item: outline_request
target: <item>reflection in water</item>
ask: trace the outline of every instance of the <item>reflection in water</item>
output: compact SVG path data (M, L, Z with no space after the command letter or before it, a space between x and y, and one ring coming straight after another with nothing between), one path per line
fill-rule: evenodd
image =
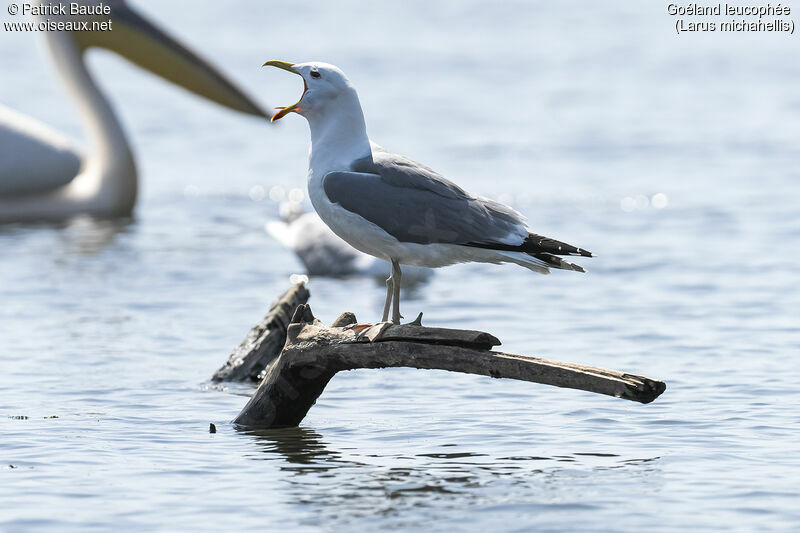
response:
M312 470L325 470L337 467L341 457L338 453L328 450L320 434L312 429L300 427L273 429L249 429L236 427L236 430L241 434L251 436L256 444L267 454L279 454L291 464L313 465L317 466Z
M288 504L310 506L315 510L311 514L331 525L358 517L376 516L391 523L408 508L438 510L465 509L486 504L488 493L496 494L488 500L512 498L529 511L562 509L581 504L566 501L552 501L547 489L555 480L564 485L591 483L591 476L586 473L619 469L627 470L624 476L660 476L654 463L659 458L629 459L613 453L579 452L549 457L535 456L499 456L483 452L453 451L451 444L441 445L442 451L410 454L398 453L371 453L360 446L350 446L340 451L334 450L316 430L304 427L269 430L236 429L240 435L251 438L261 452L258 459L279 462L279 470L293 474L281 481L284 485L280 489ZM341 516L345 505L349 516Z
M16 234L27 235L32 231L54 230L56 240L61 246L61 250L69 254L90 255L98 253L114 242L118 235L128 231L135 226L135 220L131 218L107 219L99 219L86 216L80 216L66 221L0 225L0 236L8 235L12 236Z
M98 253L114 242L117 236L134 226L133 218L113 219L97 219L85 216L72 219L61 226L62 230L58 232L58 240L62 245L65 252L72 254L93 255Z

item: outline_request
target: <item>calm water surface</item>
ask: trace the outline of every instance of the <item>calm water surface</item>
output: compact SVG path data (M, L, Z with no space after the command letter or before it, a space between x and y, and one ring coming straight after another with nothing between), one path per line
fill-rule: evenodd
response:
M405 315L426 311L427 324L486 329L499 337L508 351L631 371L667 381L667 393L648 406L597 395L505 380L418 370L357 371L336 376L300 428L258 433L238 431L229 424L253 390L247 386L212 387L207 379L302 266L262 229L275 216L280 189L304 188L308 134L304 120L290 116L276 128L211 107L100 51L89 60L128 128L141 167L142 195L135 220L118 224L78 220L62 226L5 226L0 236L0 530L321 530L412 529L659 531L684 529L793 530L800 528L800 369L800 278L799 67L796 38L783 35L675 35L665 4L620 2L526 3L430 2L313 4L229 2L205 6L182 0L139 7L227 70L267 106L287 105L300 94L297 78L257 68L265 59L325 60L342 66L359 89L373 139L430 165L469 189L510 203L528 215L533 229L595 251L587 275L559 272L545 278L514 266L462 265L439 271L427 286L405 295ZM79 120L51 71L36 35L0 33L0 101L80 138ZM384 293L372 279L311 279L312 308L326 322L348 309L367 321L379 316Z

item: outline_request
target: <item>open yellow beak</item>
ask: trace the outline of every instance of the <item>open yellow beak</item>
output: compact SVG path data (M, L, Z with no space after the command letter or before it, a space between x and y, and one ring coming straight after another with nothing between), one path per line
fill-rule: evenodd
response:
M308 88L304 78L303 80L304 86L303 94L297 102L287 107L275 107L280 110L271 119L271 123L282 118L291 112L295 112L302 109L299 105ZM272 66L278 68L300 75L300 73L293 68L294 64L288 62L276 60L271 60L264 63L262 66Z

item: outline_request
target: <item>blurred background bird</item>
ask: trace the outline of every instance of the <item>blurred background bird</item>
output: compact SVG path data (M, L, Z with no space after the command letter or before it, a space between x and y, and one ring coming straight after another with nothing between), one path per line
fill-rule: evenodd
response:
M214 67L120 0L101 2L86 0L80 3L87 6L110 5L110 15L96 15L79 18L87 22L110 20L113 29L109 31L51 31L41 32L60 78L79 111L85 132L90 144L90 152L84 156L66 136L33 119L0 105L0 222L59 220L82 214L104 217L124 217L132 214L138 193L137 167L124 130L111 104L99 87L85 64L84 55L89 48L99 47L111 50L135 64L206 99L239 112L265 118L270 115ZM75 22L76 18L48 16L47 21Z
M299 203L293 202L283 202L280 207L280 219L267 222L265 226L266 231L279 242L294 252L297 257L303 264L309 276L328 277L372 277L383 283L391 268L389 262L356 250L335 234L315 212L304 212ZM433 275L432 269L422 267L406 266L403 274L402 283L404 287L413 286L428 281Z

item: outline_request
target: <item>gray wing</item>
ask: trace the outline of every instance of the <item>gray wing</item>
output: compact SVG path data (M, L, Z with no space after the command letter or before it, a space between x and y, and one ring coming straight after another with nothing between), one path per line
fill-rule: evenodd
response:
M475 197L430 169L404 157L376 149L371 156L357 160L351 165L353 171L339 171L326 174L323 181L324 191L331 201L377 225L399 241L422 244L441 243L470 245L499 243L509 245L518 245L529 235L522 216L511 208L490 200Z
M67 184L78 174L81 166L81 157L68 140L42 123L0 105L0 195L19 195L46 192Z

